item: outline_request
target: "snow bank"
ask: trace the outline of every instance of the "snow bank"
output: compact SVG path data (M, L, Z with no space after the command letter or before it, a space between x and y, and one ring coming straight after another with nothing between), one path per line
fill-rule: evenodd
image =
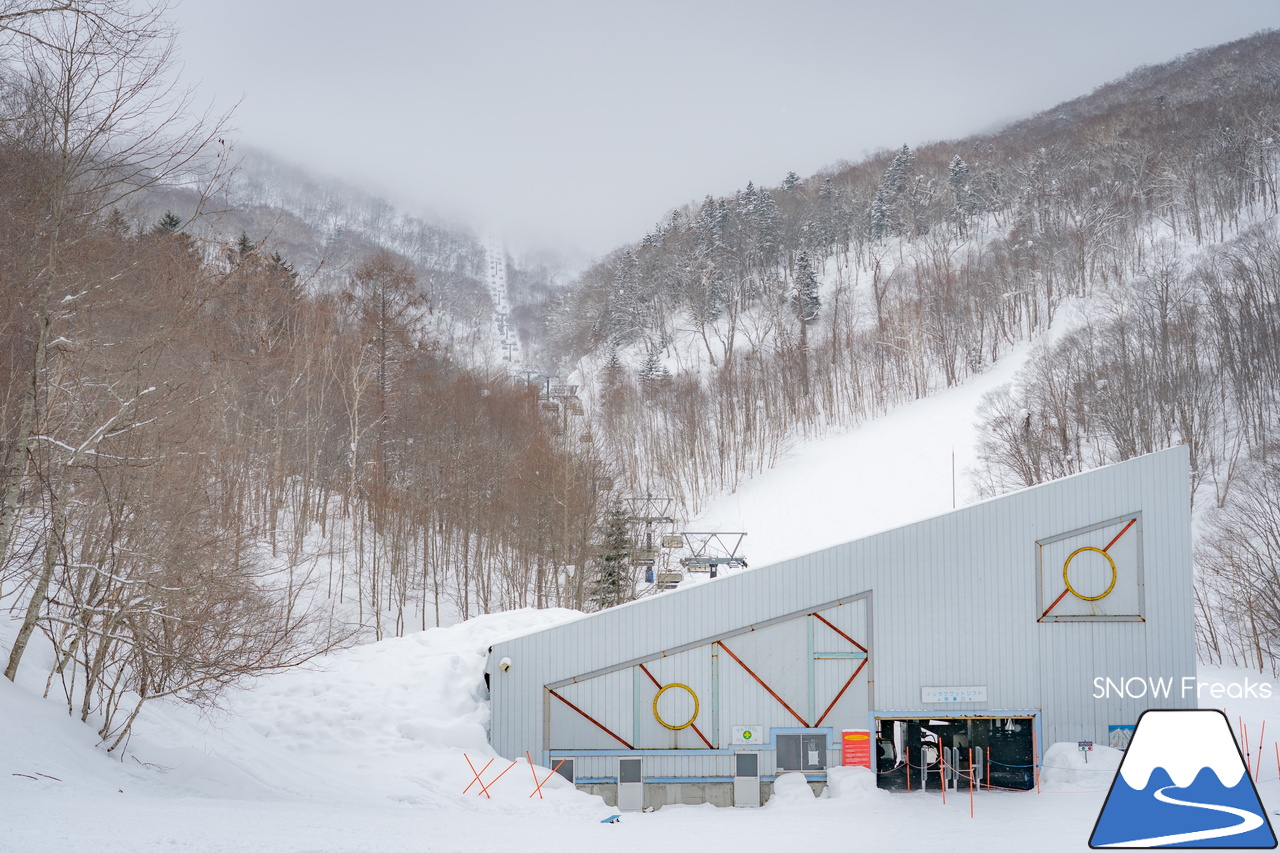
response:
M0 803L12 792L48 791L54 794L79 790L115 791L133 781L126 767L94 748L98 739L92 729L66 714L65 704L39 698L5 679L0 678Z
M1051 745L1045 753L1042 766L1041 785L1044 790L1056 792L1083 791L1104 791L1109 789L1124 754L1121 750L1096 744L1091 752L1081 752L1075 742L1059 742Z
M764 806L775 810L780 809L806 808L816 804L817 800L803 773L798 771L784 773L778 776L773 785L772 795Z
M527 764L497 758L482 740L487 707L481 686L487 648L500 639L579 617L574 611L525 611L483 617L466 623L334 653L307 669L269 677L228 693L224 710L204 717L173 703L157 702L146 710L124 761L95 749L92 729L66 717L58 703L36 699L27 688L0 683L0 801L5 803L6 831L0 850L77 850L117 853L162 849L220 853L227 850L318 851L526 850L530 853L606 849L629 853L668 849L711 851L794 846L799 816L808 846L844 849L854 838L860 849L909 852L928 849L983 850L995 836L1014 846L1060 853L1083 849L1119 760L1119 752L1097 746L1086 762L1073 743L1056 744L1047 752L1043 796L978 791L971 819L969 798L878 791L871 771L831 767L826 795L818 799L798 772L780 776L764 809L664 808L652 814L628 814L621 824L601 825L600 819L617 811L552 775L543 800L528 797L534 782ZM489 783L510 767L491 789L493 799L461 792L473 779L462 753L470 757ZM1261 737L1261 714L1277 706L1273 698L1244 709L1251 735ZM1259 785L1271 809L1280 788L1269 770ZM1222 682L1245 675L1205 668L1202 679ZM1273 717L1262 752L1273 756L1277 720Z
M485 738L489 709L482 679L489 646L502 640L581 617L577 611L528 609L479 617L460 624L351 648L328 655L309 666L264 678L227 694L223 712L202 718L161 702L144 709L130 752L162 773L169 783L205 796L260 798L266 796L326 797L352 787L368 800L428 804L454 803L474 776L466 763L469 757L478 771L492 758L495 763L482 775L486 784L511 763L496 757ZM527 795L532 789L531 772L523 761L490 791L493 797ZM544 787L544 792L571 787L558 776Z
M876 774L868 768L856 767L832 767L827 769L828 783L822 797L829 799L840 799L848 801L887 797L892 794L878 788Z

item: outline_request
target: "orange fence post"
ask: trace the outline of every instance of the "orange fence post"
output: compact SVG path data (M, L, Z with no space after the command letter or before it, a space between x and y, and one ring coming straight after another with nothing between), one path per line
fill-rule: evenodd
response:
M1265 730L1266 722L1264 719L1259 737L1258 745L1259 757L1259 761L1258 765L1255 769L1255 774L1254 778L1255 784L1260 778L1260 774L1262 759L1262 752L1265 739Z
M475 769L468 756L464 752L464 757L472 771L475 778L462 793L466 794L475 783L480 781L483 792L484 784L480 778L482 773L492 764L494 759L490 759L488 763L478 772Z
M489 797L488 791L503 775L516 765L517 762L513 760L511 764L494 778L491 782L486 785L482 782L482 793L484 793L486 797Z
M529 751L526 751L526 756L531 772L536 787L538 781L535 769Z
M1041 793L1040 776L1040 763L1038 753L1038 739L1033 723L1033 771L1036 784L1037 794Z
M536 792L541 800L542 799L541 788L544 785L555 775L559 768L567 759L561 759L552 769L548 776L539 783L538 784L534 792L529 795L531 799Z
M969 775L970 787L969 785L971 820L974 816L974 783L973 747L969 747L970 764L969 771Z
M1242 715L1239 718L1240 722L1242 742L1247 770L1252 776L1251 753L1247 730L1247 725L1243 723Z
M944 757L945 753L940 738L938 743L939 759L940 777L942 784L942 803L945 807L946 801L947 779L947 771L948 767Z

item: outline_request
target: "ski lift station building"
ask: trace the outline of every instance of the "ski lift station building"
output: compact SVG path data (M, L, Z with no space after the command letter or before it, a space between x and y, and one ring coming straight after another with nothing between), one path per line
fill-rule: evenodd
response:
M1195 690L1182 691L1184 676L1195 676L1188 450L1178 447L1026 489L825 550L629 603L493 646L485 671L491 698L490 740L499 755L530 756L622 809L678 803L760 805L780 773L800 770L817 790L831 767L850 762L872 767L881 787L914 791L945 785L948 765L994 786L1024 789L1033 786L1032 766L1052 742L1089 742L1122 746L1143 709L1195 707ZM1149 679L1173 680L1168 695L1153 696Z

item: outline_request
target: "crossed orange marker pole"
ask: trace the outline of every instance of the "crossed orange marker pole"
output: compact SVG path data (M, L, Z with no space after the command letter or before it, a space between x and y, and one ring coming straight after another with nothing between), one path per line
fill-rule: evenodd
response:
M553 777L567 759L561 759L552 769L545 779L539 782L531 758L527 750L526 755L536 786L534 792L529 795L531 799L535 793L540 799L544 799L541 791L542 786Z
M493 762L494 759L490 759L481 770L477 772L474 767L468 756L464 752L464 757L472 771L475 778L462 793L467 793L476 782L480 782L481 789L478 794L482 794L491 800L491 795L488 793L489 789L507 772L516 765L517 761L513 761L510 765L500 773L490 782L486 786L481 777L482 775Z
M1083 600L1091 601L1101 599L1111 592L1114 587L1116 579L1116 572L1114 563L1106 552L1138 521L1136 517L1128 522L1125 526L1108 544L1105 548L1100 549L1089 547L1078 549L1068 558L1064 567L1064 580L1067 587L1043 613L1040 618L1043 619L1070 591ZM1083 596L1073 590L1067 576L1067 567L1070 563L1072 557L1081 552L1087 550L1098 551L1106 556L1111 565L1113 576L1111 585L1100 595L1091 597Z
M493 763L494 759L490 759L478 772L468 756L464 752L464 757L473 774L474 778L467 786L462 793L467 794L476 783L480 782L480 789L477 795L483 795L491 799L489 791L499 779L515 766L518 762L513 760L509 766L503 770L487 784L483 781L482 776ZM535 783L535 790L529 795L531 799L535 794L543 800L541 789L568 759L561 759L544 779L539 781L530 756L526 751L526 755Z

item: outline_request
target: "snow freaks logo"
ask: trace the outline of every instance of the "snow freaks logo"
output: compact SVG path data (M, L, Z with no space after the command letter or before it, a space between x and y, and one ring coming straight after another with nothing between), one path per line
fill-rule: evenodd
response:
M1142 713L1089 841L1090 848L1216 847L1257 849L1275 848L1278 844L1224 713L1214 710L1153 710Z
M1243 682L1199 682L1195 676L1184 676L1179 679L1168 677L1123 677L1116 679L1100 676L1093 679L1093 699L1120 698L1167 698L1171 696L1196 699L1247 698L1269 699L1273 696L1272 686L1268 683L1251 681L1247 676Z

